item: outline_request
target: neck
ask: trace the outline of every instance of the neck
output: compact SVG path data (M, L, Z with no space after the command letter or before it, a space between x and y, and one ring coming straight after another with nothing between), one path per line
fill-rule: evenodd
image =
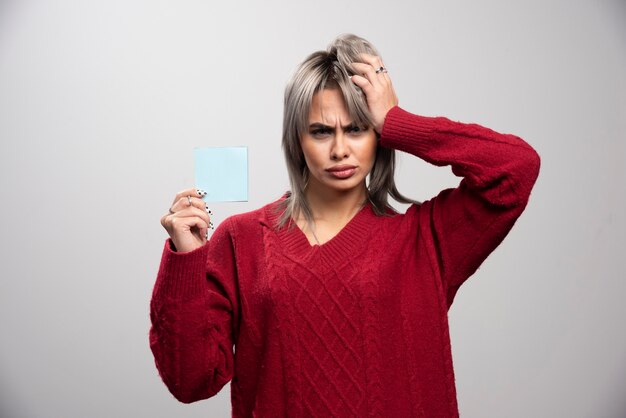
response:
M317 191L315 186L307 188L305 194L314 219L314 221L341 222L348 220L360 209L367 200L367 189L364 182L361 187L346 191Z

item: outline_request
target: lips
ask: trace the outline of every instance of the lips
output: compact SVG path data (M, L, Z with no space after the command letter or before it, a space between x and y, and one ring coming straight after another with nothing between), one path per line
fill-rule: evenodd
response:
M352 176L356 171L357 166L347 165L338 165L340 166L335 166L327 169L326 171L332 176L339 179L346 179Z

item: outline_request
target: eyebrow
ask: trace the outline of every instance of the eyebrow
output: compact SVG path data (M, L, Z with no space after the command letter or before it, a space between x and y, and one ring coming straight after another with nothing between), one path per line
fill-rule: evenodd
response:
M322 123L317 122L309 125L309 129L323 129L333 131L336 129L332 126L326 125ZM341 128L345 131L355 127L358 127L358 124L351 122L350 124L342 126Z

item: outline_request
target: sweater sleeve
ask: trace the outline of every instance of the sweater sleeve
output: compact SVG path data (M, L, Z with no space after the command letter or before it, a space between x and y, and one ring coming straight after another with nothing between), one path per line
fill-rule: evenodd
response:
M150 314L152 325L150 331L150 344L160 376L172 394L181 402L188 403L208 398L219 392L224 385L232 379L234 368L233 348L237 333L239 297L237 292L235 260L233 244L224 222L215 232L207 244L191 252L179 253L172 251L170 239L166 242L150 305Z
M463 177L458 187L442 191L438 196L417 207L410 208L419 216L420 232L430 237L429 243L433 253L432 258L439 271L449 308L460 285L475 272L485 258L500 244L524 209L539 172L540 160L538 154L525 142L517 136L498 133L479 125L455 122L443 117L427 117L411 114L396 106L388 112L379 144L383 146L407 152L437 166L451 165L454 174Z

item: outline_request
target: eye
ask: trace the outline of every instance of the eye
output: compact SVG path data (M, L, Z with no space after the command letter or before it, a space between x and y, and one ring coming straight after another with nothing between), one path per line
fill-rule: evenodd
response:
M324 128L315 128L310 130L310 135L315 138L324 138L330 135L331 133L330 129Z
M367 128L362 127L355 125L353 125L348 128L347 132L351 134L357 134L357 135L365 132L366 130L367 132Z

